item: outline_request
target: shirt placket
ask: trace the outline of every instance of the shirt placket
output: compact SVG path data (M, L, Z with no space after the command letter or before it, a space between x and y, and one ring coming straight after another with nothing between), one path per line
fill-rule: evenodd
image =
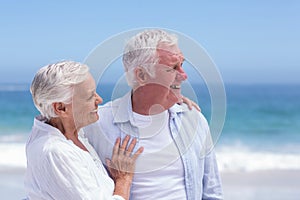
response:
M184 151L184 143L182 137L181 139L180 130L180 124L179 120L180 120L179 116L176 115L178 114L170 113L170 117L169 124L170 131L174 142L180 154L180 157L182 161L184 169L185 187L187 198L187 200L192 200L193 194L193 186L192 188L193 181L191 172L191 167L192 167L190 162L191 162L189 158L189 151Z

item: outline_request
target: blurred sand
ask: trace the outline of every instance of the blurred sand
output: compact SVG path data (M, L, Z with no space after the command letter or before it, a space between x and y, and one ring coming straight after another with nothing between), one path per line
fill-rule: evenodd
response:
M289 200L300 199L300 170L267 170L265 171L241 172L222 172L221 175L223 184L223 188L226 200L271 200L283 200L281 199ZM15 200L20 200L26 197L24 187L24 177L25 169L10 169L8 170L0 170L0 199Z
M24 179L25 169L15 168L17 169L12 168L4 170L0 170L0 199L11 200L20 200L25 198L26 197L24 187Z
M242 172L222 172L221 174L225 199L234 200L240 199L245 200L253 200L257 199L262 200L283 200L281 199L289 200L300 199L300 170L268 170L264 171Z

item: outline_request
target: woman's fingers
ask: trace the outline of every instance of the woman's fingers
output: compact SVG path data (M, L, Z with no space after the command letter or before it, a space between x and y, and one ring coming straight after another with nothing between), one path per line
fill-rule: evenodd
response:
M145 148L141 147L132 155L132 153L137 143L137 139L135 138L128 144L130 140L130 136L127 135L123 140L121 144L121 138L118 138L113 148L113 154L111 160L107 159L106 158L106 162L110 176L112 177L114 181L122 179L126 179L126 180L134 178L133 177L133 176L135 168L136 160L141 153L142 153L144 149Z
M118 154L120 146L120 143L121 139L119 138L117 138L115 144L113 148L113 156Z
M196 108L199 112L201 112L201 108L197 105L199 104L196 104L193 100L192 102L192 106ZM192 109L191 107L190 109Z
M135 137L133 140L132 138L132 140L128 147L126 151L126 156L130 156L135 146L137 141Z
M140 147L132 156L133 161L135 162L135 161L142 152L143 152L144 148L142 147Z
M200 113L201 111L201 110L199 106L195 102L184 96L182 96L182 101L187 104L189 109L190 109L191 111L194 106Z
M120 146L119 150L119 154L123 155L125 152L129 141L130 137L129 135L126 135L122 142L122 144Z

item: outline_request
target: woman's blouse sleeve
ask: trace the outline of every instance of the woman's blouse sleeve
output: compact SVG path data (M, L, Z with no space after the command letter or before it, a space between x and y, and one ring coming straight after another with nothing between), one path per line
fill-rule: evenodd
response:
M109 199L124 200L123 197L116 195L112 195L114 188L112 181L108 178L106 174L100 173L102 172L94 168L97 167L93 161L89 156L88 152L84 152L80 149L70 148L69 144L62 144L57 148L50 148L45 151L45 156L41 159L43 159L41 167L39 171L40 175L44 178L41 184L49 194L46 196L50 196L54 199L68 199L77 200L87 199L92 200Z

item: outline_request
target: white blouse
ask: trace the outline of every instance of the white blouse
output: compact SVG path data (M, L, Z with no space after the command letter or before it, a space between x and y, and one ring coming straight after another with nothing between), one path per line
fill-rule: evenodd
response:
M108 199L123 200L124 198L117 195L113 195L114 187L114 182L108 175L104 167L92 146L90 145L82 132L79 133L79 138L88 150L89 152L84 151L75 145L71 140L67 140L63 134L57 129L45 123L45 120L40 117L34 118L34 124L29 138L26 145L27 167L25 179L25 188L28 194L28 198L33 200L37 199L41 200L52 199L80 200L84 199L93 200Z

